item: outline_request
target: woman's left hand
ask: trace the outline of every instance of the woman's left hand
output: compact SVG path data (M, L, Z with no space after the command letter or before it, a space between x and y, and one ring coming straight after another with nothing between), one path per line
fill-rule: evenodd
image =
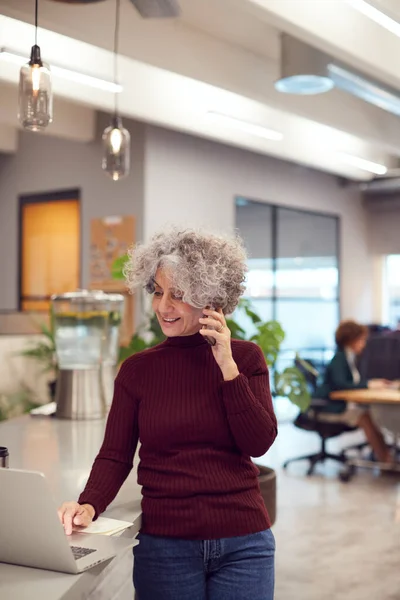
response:
M212 347L212 351L215 359L222 372L225 381L236 378L240 373L232 355L231 344L231 333L227 325L222 309L215 310L203 309L204 317L199 319L200 323L205 327L200 330L201 334L215 339L216 343ZM211 328L206 328L207 325Z

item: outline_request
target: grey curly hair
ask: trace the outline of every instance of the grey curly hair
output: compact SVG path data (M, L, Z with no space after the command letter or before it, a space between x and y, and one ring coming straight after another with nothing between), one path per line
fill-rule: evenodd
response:
M244 282L247 269L246 262L246 253L240 236L230 237L201 230L172 228L168 231L155 234L148 244L138 244L129 250L129 260L123 270L131 293L138 287L143 287L151 294L154 290L154 278L158 268L166 268L172 279L172 286L181 295L183 301L197 308L209 306L222 309L225 314L232 313L245 289Z

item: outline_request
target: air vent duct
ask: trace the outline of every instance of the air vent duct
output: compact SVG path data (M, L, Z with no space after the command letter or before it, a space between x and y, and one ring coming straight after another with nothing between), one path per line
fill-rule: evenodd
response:
M79 4L83 5L92 4L96 2L103 1L105 0L54 0L52 1L57 2L69 4Z
M400 194L400 172L398 176L394 176L390 178L382 178L376 179L366 183L361 184L360 187L361 190L365 196L380 196L385 195Z
M177 0L130 0L143 18L177 18L180 14L180 7Z
M395 115L400 117L400 96L398 90L384 84L335 60L330 56L294 38L288 34L281 34L281 77L275 84L276 89L281 92L300 95L309 94L316 94L328 91L334 87L348 93Z
M175 18L179 16L181 11L177 0L131 0L132 3L143 18ZM105 0L52 0L56 2L75 5L88 5Z

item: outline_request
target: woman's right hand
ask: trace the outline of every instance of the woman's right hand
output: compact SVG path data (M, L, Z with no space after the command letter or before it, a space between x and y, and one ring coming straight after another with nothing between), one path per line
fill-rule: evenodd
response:
M92 521L95 515L95 510L93 506L89 504L84 504L82 505L73 501L71 502L64 502L58 510L58 515L62 524L63 524L66 535L71 535L74 528L77 529L87 527Z

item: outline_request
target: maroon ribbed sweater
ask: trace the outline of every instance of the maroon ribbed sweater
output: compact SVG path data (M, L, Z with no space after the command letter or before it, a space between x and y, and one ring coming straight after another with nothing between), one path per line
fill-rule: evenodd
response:
M224 382L221 371L213 356L211 348L201 334L185 337L169 338L160 345L129 358L122 366L116 379L114 397L107 424L104 441L79 502L93 505L98 516L114 498L131 469L137 445L140 438L138 482L142 487L142 533L188 539L214 539L244 535L264 530L271 525L261 496L257 478L258 470L249 458L263 455L269 449L277 434L277 425L272 405L267 367L261 350L254 343L232 340L232 353L240 373L236 379Z

